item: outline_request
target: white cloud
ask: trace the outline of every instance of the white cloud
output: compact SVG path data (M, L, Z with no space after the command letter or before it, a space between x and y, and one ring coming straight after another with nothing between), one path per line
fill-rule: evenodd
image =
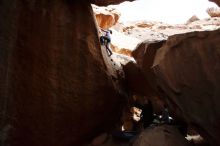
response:
M143 20L158 21L162 21L168 23L185 23L191 16L196 15L200 18L202 19L203 18L208 17L206 10L209 7L217 7L217 5L207 0L138 0L134 2L125 2L119 5L111 6L117 8L122 14L120 21L128 21Z

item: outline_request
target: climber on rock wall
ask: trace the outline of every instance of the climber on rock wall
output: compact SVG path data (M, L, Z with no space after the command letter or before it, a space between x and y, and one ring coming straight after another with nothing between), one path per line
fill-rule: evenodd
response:
M101 28L102 31L105 32L105 35L101 36L100 39L101 45L105 45L107 50L108 56L111 56L113 54L111 48L110 49L111 37L112 31L110 30L105 30Z

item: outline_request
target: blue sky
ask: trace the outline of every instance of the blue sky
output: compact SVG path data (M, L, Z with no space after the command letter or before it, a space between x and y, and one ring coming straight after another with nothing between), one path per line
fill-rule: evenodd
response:
M196 15L200 18L207 18L208 16L205 10L209 7L217 7L217 5L207 0L138 0L134 2L125 2L119 5L110 6L116 8L120 11L122 15L121 16L120 21L126 21L145 20L160 21L173 24L181 23L185 23L191 16Z

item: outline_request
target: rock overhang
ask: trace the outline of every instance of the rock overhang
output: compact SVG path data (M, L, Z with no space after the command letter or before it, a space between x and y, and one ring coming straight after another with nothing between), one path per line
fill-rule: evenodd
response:
M136 0L90 0L91 3L99 6L115 5L119 4L123 2L127 1L131 2Z

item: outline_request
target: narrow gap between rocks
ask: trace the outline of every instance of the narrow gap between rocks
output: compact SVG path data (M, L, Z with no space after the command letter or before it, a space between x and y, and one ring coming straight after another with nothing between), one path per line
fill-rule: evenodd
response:
M162 146L176 146L209 146L209 142L202 136L203 132L196 126L194 126L187 121L184 116L179 115L183 112L178 106L164 91L164 87L156 87L156 81L153 69L157 52L166 42L171 36L193 32L213 31L220 28L220 15L216 16L216 11L220 11L218 8L207 8L207 18L201 19L195 15L192 14L185 23L179 24L172 24L156 21L138 20L126 22L119 21L120 17L124 17L117 8L120 6L100 7L92 5L97 22L102 54L110 77L111 77L116 90L117 90L126 97L126 101L120 124L116 126L117 128L105 132L94 138L90 145L101 146L143 146L147 145ZM111 35L111 41L108 45L108 41L105 37L107 32ZM175 94L179 94L177 89Z

